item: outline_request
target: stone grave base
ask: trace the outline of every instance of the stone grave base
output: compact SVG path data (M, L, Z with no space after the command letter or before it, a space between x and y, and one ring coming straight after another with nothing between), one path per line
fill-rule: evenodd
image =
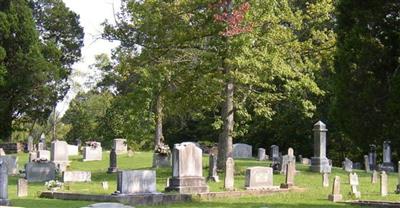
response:
M292 184L288 184L282 183L280 186L280 188L285 189L294 188L294 185Z
M333 194L335 195L330 194L328 197L329 200L335 202L343 201L342 200L343 198L341 194Z
M311 168L310 166L311 171L316 172L325 173L323 172L330 173L331 171L331 167L329 163L329 160L326 158L312 157L311 160Z
M379 207L386 208L391 207L396 208L400 207L400 202L392 201L394 202L386 201L378 201L370 200L372 201L360 200L348 200L350 201L345 201L344 203L358 206L363 207L369 206L370 207L381 208Z
M394 167L393 163L384 163L380 165L379 168L381 171L384 171L388 173L389 172L394 172Z
M274 190L279 190L279 186L267 186L263 187L245 187L245 190L251 191L254 190L263 190L267 191Z
M189 194L204 193L209 192L209 190L204 177L184 177L178 178L172 177L174 178L169 178L169 186L164 190L169 191L176 191L183 194Z

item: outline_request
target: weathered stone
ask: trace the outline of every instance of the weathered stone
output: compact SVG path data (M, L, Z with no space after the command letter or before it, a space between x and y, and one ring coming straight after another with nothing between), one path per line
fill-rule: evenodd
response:
M60 165L63 167L67 165L65 164L68 164L68 144L64 141L60 141L56 140L51 143L51 158L50 158L57 166Z
M397 172L398 178L398 182L395 193L398 194L400 194L400 161L398 161L398 167L397 165L398 169L398 174Z
M271 145L270 150L270 156L272 161L278 161L279 159L279 146L275 145Z
M329 165L329 161L327 157L326 156L326 133L328 130L323 122L319 121L314 125L313 132L314 130L314 157L311 158L311 170L315 172L331 172L331 166Z
M97 142L90 142L92 143L88 143L87 146L84 147L83 152L83 160L84 162L89 161L97 161L102 160L102 150L101 143Z
M109 163L109 167L107 173L114 173L118 171L117 164L117 156L116 152L114 148L112 148L111 152L110 150Z
M46 150L38 150L37 155L38 153L37 158L38 158L42 160L46 160L50 161L51 157L51 155L50 151Z
M100 203L92 204L86 207L82 207L85 208L133 208L135 207L124 205L125 204L115 203L110 203L106 202L108 203Z
M266 160L266 150L263 148L258 148L258 160L261 161Z
M226 161L225 175L224 186L225 190L232 191L234 190L234 162L233 158L229 157L228 157Z
M65 182L91 182L91 172L89 171L64 171L62 175L62 181Z
M346 158L345 159L342 163L343 170L345 170L347 172L352 172L353 170L353 163L350 159Z
M252 146L247 144L239 143L237 143L233 145L233 158L252 158Z
M68 147L68 156L75 156L79 155L79 146L77 145L72 145L68 144L67 149Z
M19 177L17 184L17 196L20 197L24 197L28 196L28 181L26 179L20 178Z
M32 136L28 136L27 143L27 151L30 152L34 151L34 146L33 137Z
M372 144L370 146L370 151L368 155L369 157L369 162L370 170L373 171L371 170L375 170L377 169L376 160L377 160L376 145Z
M381 171L380 178L380 190L381 196L387 196L388 194L388 180L387 175L385 171Z
M25 167L26 179L30 182L44 182L52 180L54 180L56 175L56 167L54 163L52 162L42 162L40 163L36 162L30 162L25 165Z
M4 165L5 165L7 169L8 175L14 175L18 174L18 157L13 155L8 155L4 156L0 156L0 161L2 161Z
M6 156L6 154L4 150L2 149L4 148L0 148L0 156Z
M273 187L273 172L272 168L268 167L250 167L246 169L245 188L246 190L269 189L275 189L279 187Z
M369 162L369 158L368 155L364 155L364 164L365 172L369 173L371 171Z
M286 175L286 167L289 162L295 163L296 157L294 155L294 150L291 148L288 149L288 154L280 157L279 166L280 169L277 170L282 174ZM294 167L295 169L295 166Z
M281 188L290 188L294 186L295 185L294 181L296 172L295 163L295 161L289 161L286 165L286 172L285 183L283 184L281 184Z
M134 152L132 150L128 150L128 154L127 152L128 156L129 157L133 157L134 156Z
M386 172L393 172L394 170L394 166L391 160L392 157L391 152L391 145L390 147L391 141L384 141L383 146L383 162L380 166L380 170L382 170Z
M209 157L209 173L208 180L214 181L215 182L219 182L219 178L217 172L217 156L213 154L210 154Z
M329 187L329 173L322 173L322 182L323 180L322 185L324 187Z
M104 190L108 190L109 189L109 185L107 181L103 181L102 183L101 181L101 185L103 189Z
M358 186L359 184L359 179L357 173L349 173L349 184L353 186Z
M153 153L153 166L154 168L165 167L171 167L171 155L169 154Z
M126 139L118 138L113 140L113 146L115 149L117 155L124 154L126 154L128 152L128 148L127 141Z
M118 173L117 184L117 191L121 194L136 194L151 193L155 193L156 191L156 172L152 170L134 170L130 171L119 171Z
M342 196L340 192L340 178L339 176L335 176L333 183L332 192L333 193L328 196L328 198L329 200L335 202L341 201L343 197Z
M9 206L10 204L10 202L8 198L8 174L7 167L2 160L1 162L0 160L0 206Z
M29 152L28 161L31 162L37 159L38 158L38 154L35 150L35 152Z
M378 179L378 172L375 170L374 169L371 175L371 183L373 184L377 183Z
M303 158L301 162L303 165L311 165L311 160L308 158Z
M183 142L185 143L175 144L174 146L172 159L173 161L173 174L169 181L169 187L166 188L166 191L176 191L180 193L187 193L191 194L198 193L203 193L208 192L208 187L203 176L202 163L202 150L193 143L191 142Z

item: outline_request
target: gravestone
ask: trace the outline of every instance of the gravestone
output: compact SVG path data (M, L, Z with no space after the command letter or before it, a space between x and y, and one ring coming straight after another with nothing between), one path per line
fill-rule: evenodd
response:
M154 168L165 167L171 167L171 154L165 154L157 153L153 153L153 166Z
M36 152L29 152L28 161L31 162L34 160L36 160L38 157L38 153Z
M82 145L82 141L79 139L75 139L75 145L78 146L79 149Z
M281 188L285 188L285 189L293 187L294 185L295 173L296 175L295 161L289 161L286 165L286 172L285 183L283 184L281 184Z
M329 187L329 173L322 173L322 186L325 187Z
M225 190L232 191L234 190L234 162L233 158L229 157L228 157L226 161L225 175L224 186Z
M303 158L301 162L303 165L311 165L311 160L308 158Z
M233 158L252 158L252 146L247 144L237 143L233 145Z
M4 150L2 149L4 148L0 148L0 156L6 156L6 154Z
M10 204L10 202L8 198L8 175L7 166L2 162L4 161L0 161L0 206L9 206Z
M286 167L289 162L293 162L295 165L296 159L295 155L294 157L294 152L293 148L288 148L288 154L280 157L280 162L279 160L280 167L279 172L282 174L286 175ZM295 166L294 167L295 169Z
M68 144L64 141L60 141L56 140L51 143L51 153L50 158L56 165L60 164L64 164L63 165L68 163Z
M272 161L279 161L279 146L275 145L271 145L270 150L270 157Z
M328 198L329 200L335 202L341 201L343 197L342 196L340 192L340 178L339 176L335 176L333 183L332 192L333 193L328 196Z
M331 166L330 166L328 158L326 156L326 133L328 130L325 125L322 121L318 121L314 126L313 130L314 134L314 157L311 158L311 170L315 172L331 172Z
M353 170L353 163L350 159L346 158L345 159L342 163L343 170L345 170L347 172L352 172Z
M19 177L17 184L17 196L20 197L24 197L28 196L28 181L26 179L20 178Z
M122 154L126 154L128 152L128 148L127 141L126 139L118 138L113 140L113 146L115 149L116 154L118 155Z
M213 154L210 154L209 157L209 173L208 180L214 181L215 182L219 182L219 178L217 172L217 156Z
M52 180L55 180L56 172L56 165L52 162L30 162L25 165L25 169L26 179L30 182L44 182Z
M361 164L360 162L356 162L354 163L353 164L353 169L361 170L362 169Z
M366 172L369 173L371 171L369 162L369 158L368 155L364 155L364 167Z
M398 178L398 182L395 193L398 194L400 194L400 161L398 161L398 167L397 165L398 169L398 174L397 172Z
M91 172L89 171L64 171L62 174L62 181L65 182L91 182Z
M101 143L99 142L87 142L86 145L83 150L83 160L84 162L89 161L97 161L102 160L102 150Z
M155 193L156 191L156 172L153 170L132 170L128 171L118 171L117 184L117 191L121 194L140 194Z
M38 150L37 154L37 158L38 158L42 160L46 160L50 161L51 157L51 152L47 150Z
M258 148L258 160L261 161L267 160L266 159L266 150L263 148Z
M279 188L274 186L273 185L273 172L272 168L268 167L250 167L246 169L245 185L245 189L247 190L274 189Z
M45 135L42 133L40 138L39 141L37 150L47 150L46 139L45 140Z
M108 190L109 189L109 185L107 181L103 181L102 183L101 181L101 185L103 189L104 190Z
M4 156L0 156L0 161L2 161L4 166L8 169L7 170L8 175L14 175L18 174L18 157L13 155L8 155Z
M79 155L79 146L75 145L72 145L68 144L67 149L68 147L68 156L75 156Z
M371 183L373 184L377 183L378 179L378 172L375 170L374 169L371 175Z
M32 136L28 136L27 143L27 151L30 152L34 151L34 146L33 137Z
M166 189L166 191L176 191L180 193L186 193L191 194L208 192L208 187L203 176L202 155L202 151L195 143L189 142L183 142L185 143L175 144L172 155L173 164L172 168L173 172L172 176L169 180L169 185Z
M116 152L114 148L112 148L110 152L109 161L109 167L107 173L114 173L118 171L117 166L117 156Z
M376 165L377 156L376 149L376 145L372 144L370 146L370 150L368 155L369 157L369 164L371 172L372 170L376 170L377 166Z
M394 172L394 166L391 160L392 157L391 152L391 145L390 147L391 141L384 141L383 146L383 162L380 166L380 170L382 170L386 172Z
M361 198L361 193L358 189L359 183L359 179L357 174L355 173L350 173L349 176L349 182L351 186L351 192L350 194L354 196L356 197L354 198Z
M381 196L387 196L388 194L388 180L387 175L385 171L381 171L380 178L380 190Z

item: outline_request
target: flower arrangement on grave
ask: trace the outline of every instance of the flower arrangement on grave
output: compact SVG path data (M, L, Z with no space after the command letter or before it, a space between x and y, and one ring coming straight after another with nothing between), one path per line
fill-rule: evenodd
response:
M86 142L86 145L92 148L93 149L94 149L98 148L99 144L98 142L94 141L90 141Z
M163 143L161 143L157 145L156 144L155 153L157 153L161 155L167 156L171 154L171 151L168 145Z
M63 183L58 181L59 180L51 180L47 182L46 181L45 186L46 186L48 190L54 191L58 190L62 188L64 184Z

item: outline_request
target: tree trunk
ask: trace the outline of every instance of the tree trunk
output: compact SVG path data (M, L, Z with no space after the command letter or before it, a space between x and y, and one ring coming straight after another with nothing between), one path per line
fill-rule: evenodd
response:
M230 78L225 85L225 101L221 112L223 121L223 128L221 134L219 135L218 152L218 169L223 170L225 169L226 160L228 157L232 157L232 135L234 124L234 103L233 99L234 95L234 86L233 79ZM227 69L226 74L230 73Z
M1 118L0 123L0 141L6 142L5 141L11 142L12 137L12 120L13 120L11 112L7 109L3 109L2 113L1 111L0 114Z
M155 130L154 143L155 147L161 143L165 142L164 141L163 134L163 123L162 125L163 119L163 103L162 96L159 94L156 99L155 114L155 119L156 125Z

